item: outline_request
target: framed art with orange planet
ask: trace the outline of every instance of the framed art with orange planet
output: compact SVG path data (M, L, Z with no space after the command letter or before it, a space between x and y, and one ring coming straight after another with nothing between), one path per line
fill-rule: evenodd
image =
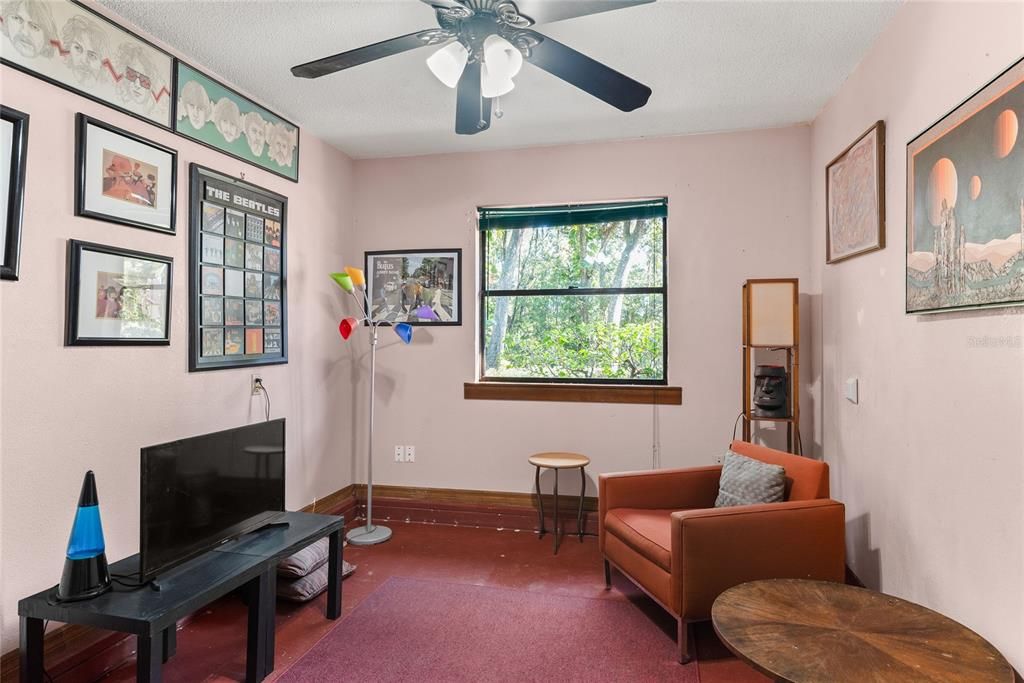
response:
M1024 116L1024 59L1020 60L914 139L907 145L907 234L906 313L930 313L969 308L1024 305Z
M862 134L832 161L826 169L826 262L830 264L883 248L885 244L885 203L884 199L885 125L880 119Z

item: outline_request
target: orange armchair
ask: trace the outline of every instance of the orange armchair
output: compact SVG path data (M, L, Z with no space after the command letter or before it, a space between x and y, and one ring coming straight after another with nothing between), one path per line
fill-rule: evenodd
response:
M611 567L616 568L676 618L680 663L692 658L692 623L710 619L712 602L726 589L748 581L772 578L803 578L843 582L845 575L845 512L843 504L829 498L828 467L825 463L736 440L730 447L739 454L786 468L786 500L780 503L714 508L722 466L607 474L599 476L599 546L603 555L606 585L611 587Z

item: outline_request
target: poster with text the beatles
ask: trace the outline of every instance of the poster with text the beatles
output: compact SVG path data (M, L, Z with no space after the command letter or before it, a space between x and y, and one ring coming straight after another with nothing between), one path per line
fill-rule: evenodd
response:
M190 164L190 309L189 370L193 371L287 363L286 263L286 244L287 198L256 186L195 164Z

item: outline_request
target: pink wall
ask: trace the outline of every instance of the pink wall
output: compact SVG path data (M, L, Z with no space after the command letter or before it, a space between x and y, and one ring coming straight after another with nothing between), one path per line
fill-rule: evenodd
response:
M263 399L249 397L249 368L190 374L187 370L188 163L194 161L229 174L245 173L247 180L289 197L288 251L289 364L258 369L272 397L273 417L287 417L287 505L295 509L351 483L347 391L350 357L336 336L341 300L327 274L344 260L350 227L352 164L348 157L310 135L302 134L301 183L292 183L3 66L0 72L0 102L31 114L20 282L0 282L0 352L2 481L2 642L0 652L17 646L16 599L57 582L82 476L90 468L96 471L109 559L116 560L138 551L139 447L172 439L227 428L262 419ZM172 256L174 260L172 333L170 347L63 347L65 246L69 237ZM177 233L175 237L73 216L74 113L82 112L179 150Z
M726 448L739 407L740 286L747 277L809 276L807 189L809 182L809 128L801 126L775 130L483 153L356 161L354 253L376 249L457 248L463 249L463 326L420 328L412 347L386 346L378 351L379 400L374 473L377 483L526 492L533 488L533 470L525 460L530 453L547 450L580 451L592 457L589 494L599 472L650 468L654 445L660 445L663 467L706 464ZM552 203L643 197L669 197L669 382L683 388L683 406L639 406L463 400L463 382L476 380L478 237L474 210L480 205ZM364 479L365 413L357 406L356 480ZM417 445L416 463L394 463L393 448L397 444ZM578 492L578 477L568 476L561 491ZM365 351L365 334L355 341Z
M849 563L868 585L927 605L975 629L1000 649L1018 669L1024 668L1024 350L1021 346L1024 324L1021 308L915 317L904 315L906 143L1024 53L1024 3L922 3L910 2L899 11L865 59L813 124L812 242L813 291L819 293L814 336L821 382L816 388L818 449L832 466L833 494L847 504ZM885 119L887 128L886 185L888 247L883 251L831 266L824 265L824 165L877 119ZM847 377L860 377L861 402L854 406L841 397ZM972 344L972 339L1012 340L996 347Z

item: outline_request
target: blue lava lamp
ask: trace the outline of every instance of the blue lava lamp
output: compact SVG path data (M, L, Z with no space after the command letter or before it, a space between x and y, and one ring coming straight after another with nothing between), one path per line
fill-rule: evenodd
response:
M76 601L89 599L97 596L112 588L105 552L105 546L98 505L98 498L93 471L88 471L85 475L81 490L80 497L69 540L64 568L56 596L59 601Z

